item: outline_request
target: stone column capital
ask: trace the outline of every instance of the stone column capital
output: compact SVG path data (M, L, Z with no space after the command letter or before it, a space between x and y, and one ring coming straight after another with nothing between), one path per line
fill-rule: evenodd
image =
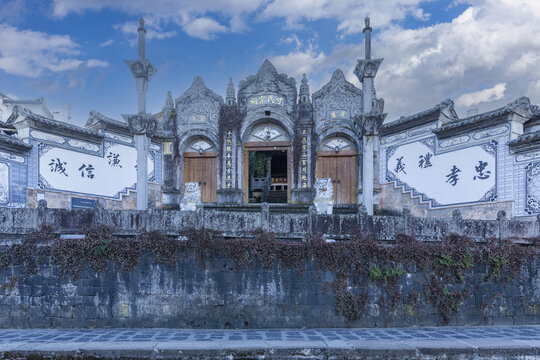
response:
M150 137L154 135L157 129L157 122L154 118L152 114L148 113L141 113L139 114L122 114L122 116L127 122L130 130L132 134L137 135L146 135Z
M125 62L130 69L132 74L135 78L142 78L149 81L157 71L157 68L154 67L148 59L141 59L137 60L125 60Z
M378 59L359 59L355 68L354 73L362 84L363 80L364 82L364 78L375 77L378 71L379 67L383 60L382 58Z
M378 135L379 129L382 125L387 115L386 113L380 113L377 109L372 109L372 111L360 117L360 131L362 135L370 136L373 135Z

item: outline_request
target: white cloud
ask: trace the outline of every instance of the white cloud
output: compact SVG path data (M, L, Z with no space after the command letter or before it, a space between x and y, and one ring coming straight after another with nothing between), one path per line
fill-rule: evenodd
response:
M53 72L57 73L76 69L81 66L95 67L98 66L102 67L109 65L105 62L93 59L87 61L76 58L81 55L80 46L76 43L67 35L53 35L37 31L25 30L20 30L15 27L4 24L0 24L0 69L10 74L19 75L34 78L39 76L46 72Z
M176 36L176 31L172 30L168 31L163 30L165 26L170 25L180 26L188 35L206 40L214 39L218 34L229 32L241 32L247 30L246 16L252 14L269 0L230 0L226 1L216 0L201 0L197 1L185 0L157 0L150 2L143 0L112 0L90 1L68 0L54 0L53 7L53 13L58 17L63 17L71 13L83 13L87 11L99 11L106 8L122 11L131 15L144 16L146 20L152 19L154 27L149 24L149 29L154 31L153 35L148 30L148 40ZM209 15L216 15L216 13L227 20L229 24L221 23ZM123 23L120 28L123 32L129 33Z
M389 120L428 108L449 97L456 99L457 110L461 115L470 106L477 106L480 111L486 111L503 105L523 95L531 96L532 103L540 103L540 38L532 35L540 33L540 1L510 0L470 0L475 3L452 21L410 30L394 24L380 30L378 22L372 21L372 25L378 32L372 41L372 56L384 58L375 81L379 97L384 97ZM328 52L324 52L314 47L305 46L285 54L275 56L271 59L280 70L297 76L306 71L312 81L322 86L336 66L342 68L350 81L360 86L353 73L356 60L364 56L363 43L340 45ZM315 2L315 8L325 1ZM485 89L479 92L471 91L478 88ZM312 92L319 88L313 87Z
M213 39L220 33L245 31L248 27L245 20L253 15L259 20L267 20L275 18L283 19L286 27L290 29L297 29L302 28L304 22L326 19L331 19L337 21L337 30L343 35L352 34L361 32L364 26L363 20L367 14L378 23L378 27L386 27L396 21L400 21L409 16L425 21L431 15L424 12L420 4L436 0L389 0L367 1L361 2L357 0L202 0L195 1L189 0L155 0L151 2L144 0L107 0L91 1L69 0L53 0L53 13L58 17L63 17L72 13L83 13L87 11L99 11L105 8L122 11L131 15L140 16L153 16L170 23L176 23L191 36L206 39ZM189 22L185 19L194 19ZM220 18L218 22L216 15Z
M205 40L210 40L215 38L219 33L223 33L227 31L226 27L221 25L216 21L210 18L206 17L201 17L187 22L183 25L184 29L188 35Z
M114 41L114 39L111 39L104 41L99 44L100 47L107 47L113 45Z
M459 106L468 107L482 103L486 102L490 102L494 100L499 100L503 98L506 90L506 83L500 83L491 88L485 89L478 91L464 94L458 97L455 103Z

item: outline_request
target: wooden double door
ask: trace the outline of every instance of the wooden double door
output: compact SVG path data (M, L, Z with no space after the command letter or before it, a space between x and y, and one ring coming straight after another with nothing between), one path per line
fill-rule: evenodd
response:
M357 178L357 157L355 151L345 151L343 150L337 153L333 151L319 151L317 159L317 178L329 178L332 180L333 188L334 204L356 204Z
M200 154L193 152L184 152L184 183L191 182L197 182L201 190L201 200L205 203L213 203L217 202L217 153L213 152L207 152Z

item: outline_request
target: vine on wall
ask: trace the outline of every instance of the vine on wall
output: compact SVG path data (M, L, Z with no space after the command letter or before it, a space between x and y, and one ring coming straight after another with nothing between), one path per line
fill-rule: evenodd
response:
M366 314L370 299L366 290L370 285L382 290L376 305L390 313L395 313L400 307L410 315L414 313L423 299L437 311L444 323L448 323L452 314L457 312L462 302L471 296L471 289L477 286L475 272L484 274L482 281L506 283L518 278L525 264L532 260L537 253L538 241L534 240L532 246L518 245L509 240L488 240L485 245L481 245L464 236L450 235L441 243L422 242L407 236L399 236L394 245L389 246L369 236L356 234L348 241L327 242L319 235L308 236L303 242L289 242L279 241L274 234L261 231L254 232L251 239L225 239L216 231L187 229L182 234L183 241L155 232L141 231L135 238L115 237L112 228L100 226L86 230L84 239L59 239L51 226L45 226L40 230L27 235L20 243L0 249L0 269L12 265L21 265L25 273L36 274L39 270L39 265L49 261L59 267L61 275L76 278L87 265L98 271L106 270L110 262L118 263L124 271L129 271L138 265L140 256L146 253L152 254L157 262L173 266L180 257L189 257L205 268L210 261L226 257L234 262L236 272L259 266L267 270L279 262L284 267L297 269L300 277L310 263L315 265L319 272L329 272L334 279L322 288L335 294L335 310L351 321L356 321ZM403 294L401 288L406 278L410 276L422 276L422 288ZM491 304L484 304L487 310Z

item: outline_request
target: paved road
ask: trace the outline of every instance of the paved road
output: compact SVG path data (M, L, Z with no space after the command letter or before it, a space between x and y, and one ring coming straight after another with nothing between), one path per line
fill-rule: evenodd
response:
M423 359L431 356L491 358L505 354L506 358L540 359L540 325L528 326L452 327L432 328L428 327L376 329L324 329L226 330L150 329L66 329L62 330L44 329L0 329L0 358L9 359L32 354L38 354L51 358L67 355L82 358L89 355L104 358L118 358L122 357L141 358L226 358L230 359L251 358L302 358L325 359L330 356L360 358L364 356L383 359L400 358Z

